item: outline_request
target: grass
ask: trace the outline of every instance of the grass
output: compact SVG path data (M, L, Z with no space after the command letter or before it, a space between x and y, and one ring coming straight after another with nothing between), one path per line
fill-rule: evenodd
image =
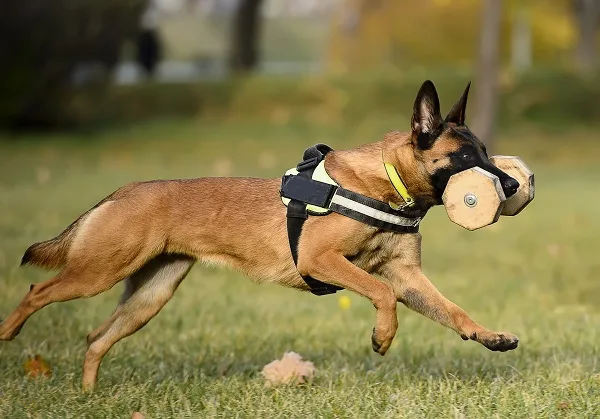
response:
M450 223L442 208L433 209L422 225L424 270L443 294L467 310L474 319L492 329L514 332L522 339L517 351L496 354L473 342L464 342L452 332L400 306L399 329L394 344L384 358L369 349L375 311L367 300L343 291L353 302L347 311L338 307L338 295L320 298L271 285L258 286L233 272L198 266L194 268L173 299L143 330L117 344L102 363L98 390L88 395L79 390L86 335L111 314L121 291L121 285L95 298L51 305L32 317L14 342L0 344L0 417L5 418L125 418L139 410L148 417L355 418L388 417L524 417L600 417L600 264L596 250L600 221L597 215L600 149L591 139L598 135L591 130L551 135L522 130L502 135L497 152L522 155L536 173L537 197L524 213L473 233ZM283 124L252 122L161 122L100 133L22 137L0 145L0 316L7 316L27 291L29 284L47 279L49 273L17 266L23 251L30 243L54 236L83 211L121 185L134 180L215 175L244 175L276 177L298 161L305 147L320 141L339 149L378 139L387 129L403 127L395 120L371 118L351 126L325 126L293 121ZM297 388L266 389L260 371L263 366L291 349L314 363L319 373L311 384ZM31 354L39 354L49 361L54 371L50 379L27 379L22 365Z
M289 75L269 76L257 74L249 77L236 77L218 81L156 83L151 81L130 85L91 85L58 92L40 93L38 113L28 115L30 123L38 125L47 124L53 128L71 128L101 131L107 126L137 124L169 118L187 117L233 121L271 121L273 125L290 125L291 121L301 122L299 130L308 123L320 136L333 125L344 124L345 128L338 134L346 137L348 124L361 124L375 114L382 120L393 118L410 119L415 95L425 79L434 80L444 108L448 109L461 94L468 81L474 79L473 69L463 67L438 67L432 68L417 67L406 71L399 69L383 68L376 71L359 71L347 74L336 74L329 72L298 77ZM527 125L548 131L572 135L574 126L597 126L600 114L597 104L600 100L600 74L584 78L567 68L541 66L525 73L502 71L498 108L501 126L508 127ZM11 122L10 105L0 117L0 125ZM474 115L476 103L472 100L467 110L468 115ZM6 97L4 102L21 103L23 98L17 99ZM23 120L16 121L12 118L13 123L22 128Z

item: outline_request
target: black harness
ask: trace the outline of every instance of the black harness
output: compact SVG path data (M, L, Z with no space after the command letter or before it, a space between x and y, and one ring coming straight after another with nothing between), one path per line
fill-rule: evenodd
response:
M287 229L291 253L296 267L298 259L298 246L302 228L309 215L326 215L335 212L371 226L384 230L399 233L416 233L419 229L419 224L425 212L417 210L394 210L388 204L343 188L339 186L320 182L312 179L315 169L332 149L324 144L318 144L304 151L303 161L297 165L298 175L283 175L280 192L280 196L291 199L287 206ZM332 294L344 288L338 286L327 284L312 277L301 276L310 288L312 293L318 296ZM306 209L308 204L328 209L326 213L315 213Z

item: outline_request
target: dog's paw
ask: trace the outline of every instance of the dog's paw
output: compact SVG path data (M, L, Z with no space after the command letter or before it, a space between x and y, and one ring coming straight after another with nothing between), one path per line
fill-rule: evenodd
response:
M470 339L476 340L482 344L487 348L493 351L505 352L509 350L513 350L517 348L519 341L518 337L509 333L503 332L501 333L492 333L488 336L477 336L474 332Z
M23 324L11 331L5 321L1 321L3 322L0 322L0 341L10 341L14 339L20 332L23 326Z
M381 340L377 338L376 330L374 327L373 330L371 338L371 342L373 351L383 356L387 351L391 345L391 339L385 340Z

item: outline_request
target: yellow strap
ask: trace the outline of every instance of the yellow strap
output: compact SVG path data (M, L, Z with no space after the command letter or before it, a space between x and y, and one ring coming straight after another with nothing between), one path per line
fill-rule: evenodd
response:
M396 168L393 164L384 162L384 166L390 180L395 189L405 202L407 206L411 206L415 203L413 199L409 194L406 186L402 180ZM390 201L390 206L395 209L399 209L394 207L398 207L397 205L393 205Z

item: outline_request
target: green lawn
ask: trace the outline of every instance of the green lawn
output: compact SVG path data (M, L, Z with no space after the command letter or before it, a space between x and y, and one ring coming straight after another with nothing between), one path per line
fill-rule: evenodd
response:
M86 335L112 313L121 291L121 285L98 297L49 306L31 318L14 342L0 342L0 417L125 418L140 410L147 418L192 417L304 418L479 417L600 417L600 260L597 247L600 225L598 214L600 172L597 133L590 130L552 135L523 131L501 137L499 152L522 155L536 173L537 199L520 215L473 233L450 223L442 208L433 209L422 225L424 270L441 291L487 327L512 332L522 339L516 351L494 354L475 342L463 342L456 334L400 306L399 329L393 346L384 358L372 352L370 341L375 312L369 301L347 292L323 298L270 285L258 286L232 272L196 266L166 308L140 332L116 345L103 361L97 390L89 395L79 390ZM320 141L341 148L377 140L389 129L403 129L402 123L383 118L365 121L353 126L320 126L300 121L278 124L207 121L187 122L169 121L101 133L25 138L0 143L0 317L9 315L32 283L47 279L49 274L33 268L18 268L20 257L29 244L54 236L83 211L121 185L134 180L219 175L279 176L298 161L305 147ZM265 389L260 369L290 349L316 364L317 377L305 387ZM23 364L30 354L41 354L54 368L51 379L26 379ZM339 295L348 295L353 303L347 311L338 306Z

